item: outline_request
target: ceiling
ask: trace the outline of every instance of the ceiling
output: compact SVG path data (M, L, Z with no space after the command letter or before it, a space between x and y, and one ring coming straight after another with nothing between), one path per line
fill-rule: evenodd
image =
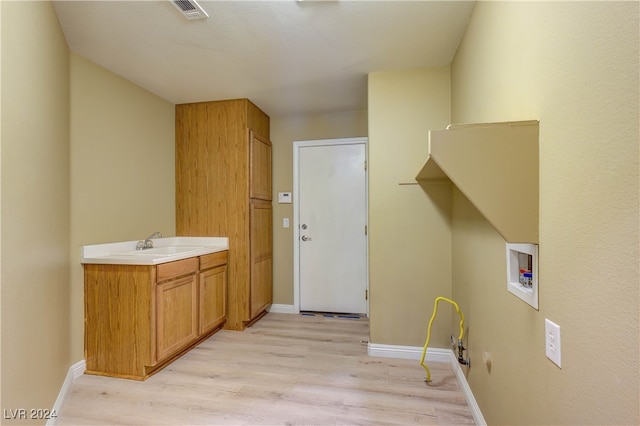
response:
M367 110L367 76L369 72L445 66L451 63L476 2L458 1L238 1L199 0L199 4L209 15L209 19L190 21L183 17L169 0L157 1L54 1L54 7L70 49L88 59L175 104L202 101L238 98L249 98L270 116Z

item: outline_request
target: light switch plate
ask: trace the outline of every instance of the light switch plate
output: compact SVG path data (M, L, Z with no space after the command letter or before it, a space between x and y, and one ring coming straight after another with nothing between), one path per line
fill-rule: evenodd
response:
M282 224L283 228L289 228L289 218L283 218L283 222Z
M560 326L556 324L548 319L545 319L545 338L546 356L559 367L561 368L561 349Z

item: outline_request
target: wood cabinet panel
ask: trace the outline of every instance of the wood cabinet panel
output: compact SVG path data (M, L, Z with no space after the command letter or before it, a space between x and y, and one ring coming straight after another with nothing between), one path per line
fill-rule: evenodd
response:
M154 301L152 297L152 290L155 280L153 268L145 266L117 265L84 265L85 311L85 356L87 373L114 375L122 377L144 377L144 367L155 355L155 336L149 324L150 319L155 317Z
M252 264L252 276L250 301L251 317L253 318L257 317L260 313L267 309L272 302L272 263L271 259L265 259Z
M273 256L272 245L272 207L271 203L251 202L251 274L250 297L250 308L252 319L272 303L272 260Z
M248 100L246 100L247 122L247 128L257 134L269 140L270 134L270 121L269 116L264 113L261 109L254 104Z
M241 330L254 318L251 307L252 260L250 236L250 198L271 200L271 146L269 140L270 125L268 116L247 99L230 100L176 105L176 234L183 236L229 236L229 249L226 329ZM253 161L251 153L250 133L254 135ZM252 175L255 186L251 191ZM255 269L257 274L266 269Z
M182 347L187 345L197 337L197 283L196 274L160 284L156 288L156 309L157 321L156 325L157 339L157 362L175 352Z
M200 271L205 270L214 267L219 266L226 265L228 261L228 250L201 256L200 259Z
M202 335L214 329L220 325L225 321L226 311L227 267L225 265L206 270L200 273L199 282L199 334Z
M186 259L157 265L157 282L162 282L174 278L194 273L198 268L198 258L196 257Z
M231 236L230 230L238 232L242 238L242 228L237 226L237 218L248 217L246 202L248 195L248 157L246 100L234 100L176 105L176 231L178 235L191 236Z
M251 199L258 199L271 201L272 197L272 164L271 143L267 140L258 136L254 132L250 132L250 176L249 195Z

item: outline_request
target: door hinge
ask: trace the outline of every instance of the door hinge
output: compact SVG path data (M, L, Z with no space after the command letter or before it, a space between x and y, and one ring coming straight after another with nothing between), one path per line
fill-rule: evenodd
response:
M367 162L365 159L364 164L364 170L367 171Z
M365 225L364 234L367 235L368 235L368 229L367 225Z
M365 300L368 300L368 290L365 290Z

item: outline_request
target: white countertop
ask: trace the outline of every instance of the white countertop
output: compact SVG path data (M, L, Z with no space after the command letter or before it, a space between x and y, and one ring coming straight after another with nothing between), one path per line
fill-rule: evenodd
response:
M81 246L81 264L117 264L140 265L155 265L226 250L229 248L227 237L169 237L152 239L154 249L136 250L138 240L112 243Z

